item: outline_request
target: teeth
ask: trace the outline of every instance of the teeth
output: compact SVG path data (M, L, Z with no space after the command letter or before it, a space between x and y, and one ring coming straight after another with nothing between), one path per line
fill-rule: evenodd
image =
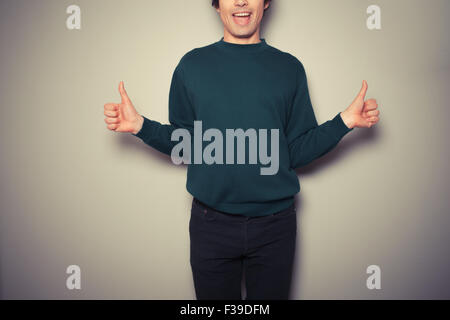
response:
M233 15L235 16L242 17L246 16L250 16L250 13L237 13Z

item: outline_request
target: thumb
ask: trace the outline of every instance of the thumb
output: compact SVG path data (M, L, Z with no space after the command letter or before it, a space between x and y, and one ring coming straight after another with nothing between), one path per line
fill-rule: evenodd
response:
M364 100L367 90L368 86L366 81L364 79L363 82L362 87L357 97L358 98L362 98Z
M129 103L131 102L124 87L124 85L123 81L120 81L119 87L119 91L122 99L122 103Z

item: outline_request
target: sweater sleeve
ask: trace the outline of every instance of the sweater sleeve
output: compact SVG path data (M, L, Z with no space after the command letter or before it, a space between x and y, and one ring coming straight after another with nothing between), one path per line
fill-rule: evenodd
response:
M296 80L296 90L285 131L288 143L291 167L295 169L305 165L327 153L334 148L344 135L352 130L346 126L339 113L331 120L329 120L320 125L318 125L310 99L307 82L306 74L302 63L295 57L297 67Z
M139 138L148 145L165 154L170 156L172 149L179 141L171 141L171 136L173 131L178 128L183 128L189 130L192 138L193 134L193 126L195 118L194 108L189 98L186 88L183 70L180 63L179 63L175 69L172 77L169 95L169 124L161 124L160 122L149 119L143 116L144 120L142 128L137 134L131 134ZM182 151L180 155L182 157Z

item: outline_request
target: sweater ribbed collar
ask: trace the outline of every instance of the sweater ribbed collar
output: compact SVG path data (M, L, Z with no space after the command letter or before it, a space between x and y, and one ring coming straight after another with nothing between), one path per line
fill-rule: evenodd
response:
M232 53L240 54L255 53L260 52L268 48L269 47L264 38L260 38L260 42L258 43L246 44L240 44L228 42L224 41L224 37L222 37L222 38L214 44L220 49L225 50Z

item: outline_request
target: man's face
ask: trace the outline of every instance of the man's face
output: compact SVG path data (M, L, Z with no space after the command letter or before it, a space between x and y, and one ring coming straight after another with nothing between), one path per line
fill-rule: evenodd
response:
M219 7L216 9L220 16L224 26L224 31L234 37L239 38L249 38L259 30L260 23L262 19L264 10L266 8L270 5L269 0L266 4L264 0L219 0Z

